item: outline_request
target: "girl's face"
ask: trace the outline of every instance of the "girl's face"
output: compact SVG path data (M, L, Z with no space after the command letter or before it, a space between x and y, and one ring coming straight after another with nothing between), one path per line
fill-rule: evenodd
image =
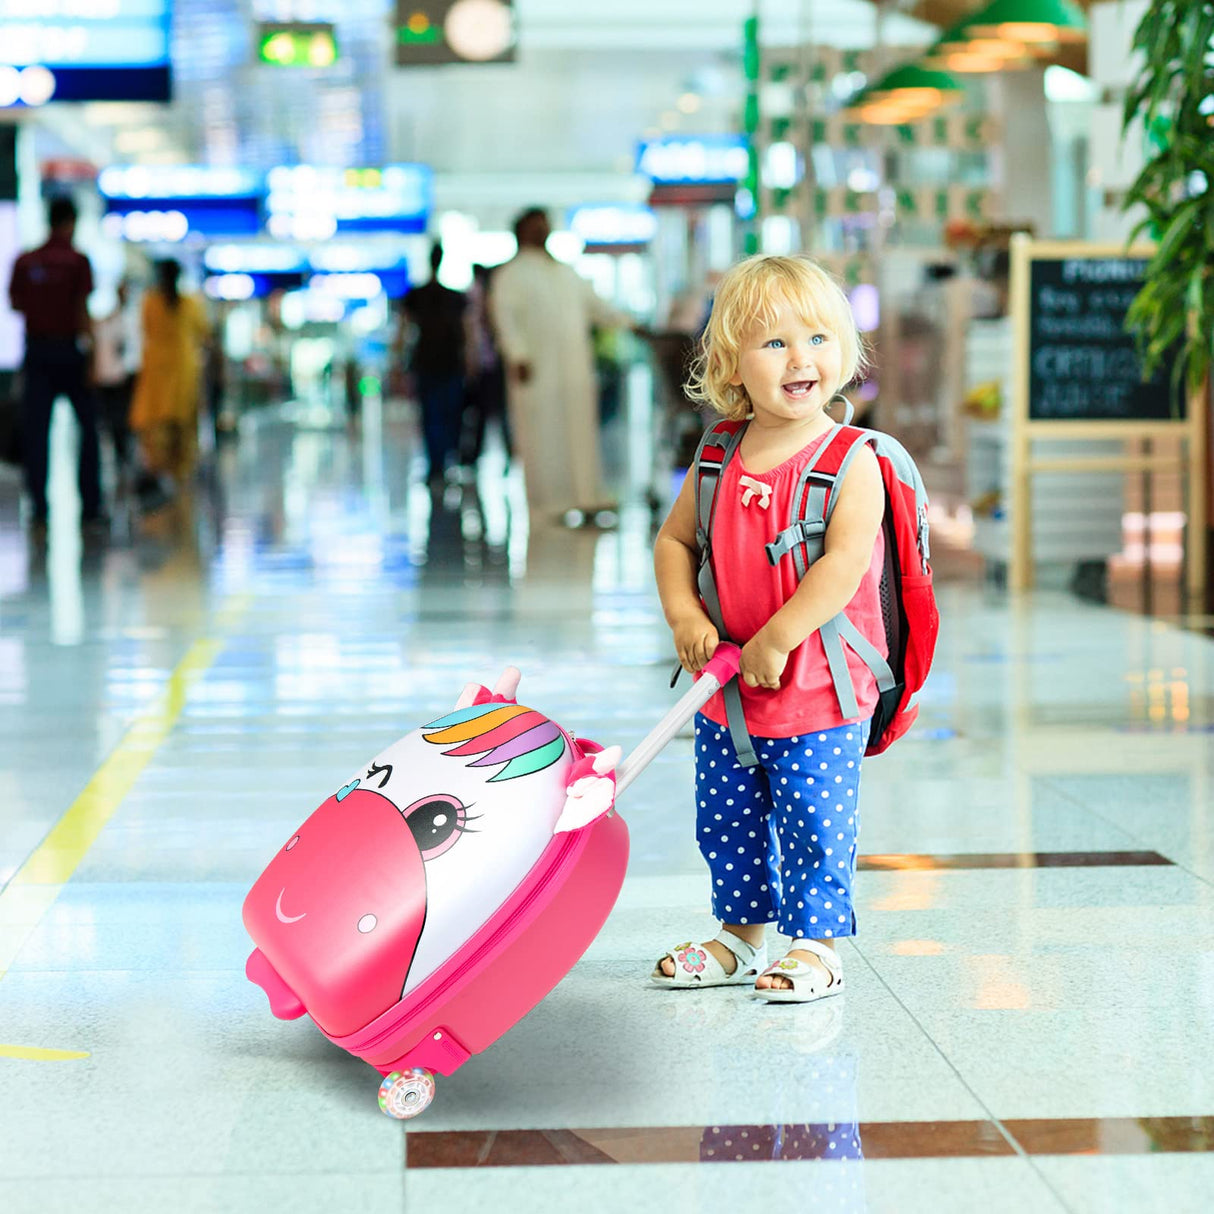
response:
M811 422L819 417L842 382L842 354L836 334L820 325L808 325L787 301L780 301L769 325L754 321L743 335L737 369L730 383L745 388L753 409L755 422L761 426Z

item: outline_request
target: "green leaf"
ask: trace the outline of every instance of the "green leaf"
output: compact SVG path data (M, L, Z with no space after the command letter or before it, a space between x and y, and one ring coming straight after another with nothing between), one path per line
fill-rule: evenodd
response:
M1194 230L1199 200L1191 199L1180 207L1161 238L1154 262L1164 265L1177 255L1181 242Z

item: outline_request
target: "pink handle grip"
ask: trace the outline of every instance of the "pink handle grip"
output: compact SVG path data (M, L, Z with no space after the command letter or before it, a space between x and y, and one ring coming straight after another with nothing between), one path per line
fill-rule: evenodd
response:
M696 678L706 674L714 677L720 686L724 686L732 678L737 675L740 667L740 647L729 643L721 643L717 647L712 658L707 662Z

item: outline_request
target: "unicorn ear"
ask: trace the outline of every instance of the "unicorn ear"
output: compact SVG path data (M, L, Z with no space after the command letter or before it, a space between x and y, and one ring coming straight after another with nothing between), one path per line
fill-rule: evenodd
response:
M600 775L604 775L617 769L622 757L622 748L617 745L608 748L592 756L593 770Z
M476 683L468 683L464 687L454 707L457 711L474 705L477 701L478 694L485 689Z
M494 689L494 696L506 701L514 701L517 693L517 689L521 678L521 673L517 668L510 666L505 668Z

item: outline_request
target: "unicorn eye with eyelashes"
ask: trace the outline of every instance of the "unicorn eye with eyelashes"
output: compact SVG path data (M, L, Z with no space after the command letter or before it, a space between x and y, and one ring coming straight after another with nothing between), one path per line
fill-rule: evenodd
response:
M468 816L467 807L452 795L438 794L419 799L403 810L402 814L419 848L423 861L430 861L451 849L463 833L473 833L466 824L478 818Z

